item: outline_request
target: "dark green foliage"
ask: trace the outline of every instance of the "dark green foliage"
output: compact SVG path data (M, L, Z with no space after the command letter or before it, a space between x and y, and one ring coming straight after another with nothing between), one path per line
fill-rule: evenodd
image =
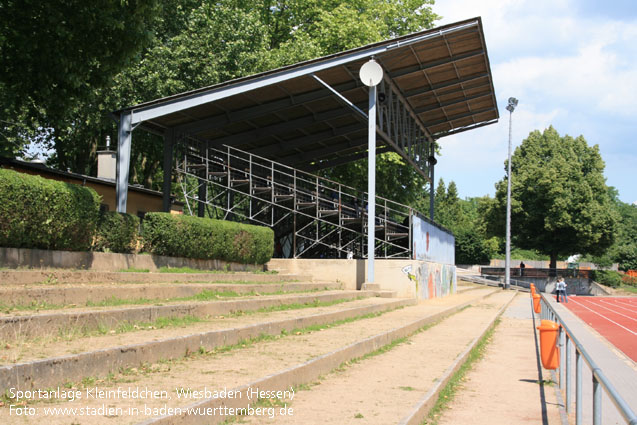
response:
M464 229L455 233L455 260L456 264L476 264L489 265L492 253L482 236L472 229Z
M463 200L459 199L456 183L451 181L447 187L443 179L439 179L434 196L435 212L435 221L441 224L452 231L455 237L455 264L489 264L490 260L497 254L498 244L497 240L486 238L485 226L479 212L481 205L490 199L475 198Z
M95 240L92 248L97 251L103 251L119 253L128 253L133 252L136 248L138 236L138 231L140 222L138 217L130 214L126 214L110 211L100 213Z
M631 270L637 270L637 244L631 244L629 245L625 245L618 247L615 253L614 258L619 264L619 268L624 271Z
M609 287L616 288L620 286L622 282L622 275L618 272L611 270L592 270L592 279L598 283Z
M96 0L89 1L77 0L4 0L0 7L0 85L3 95L0 105L12 110L30 109L35 114L58 115L64 113L66 108L90 93L92 89L110 83L112 76L128 64L152 38L151 28L159 11L157 0L130 0L126 1Z
M16 172L11 170L0 169L0 246L8 247L68 250L89 250L94 236L98 216L100 197L93 189Z
M145 250L154 254L192 258L209 259L215 259L250 264L263 264L271 258L273 252L274 242L273 231L269 228L227 221L179 215L172 215L168 213L147 213L142 226L142 237Z

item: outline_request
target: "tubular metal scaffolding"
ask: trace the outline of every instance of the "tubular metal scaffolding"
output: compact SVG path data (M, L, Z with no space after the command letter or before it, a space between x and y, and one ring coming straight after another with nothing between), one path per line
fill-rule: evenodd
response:
M186 210L193 215L247 222L271 227L274 231L278 252L274 254L282 257L339 258L351 257L366 258L367 210L367 194L350 187L226 145L223 150L211 147L208 142L183 135L177 141L175 155L175 174L186 201ZM375 244L374 251L377 258L411 258L411 239L412 219L417 212L409 207L381 197L376 197Z

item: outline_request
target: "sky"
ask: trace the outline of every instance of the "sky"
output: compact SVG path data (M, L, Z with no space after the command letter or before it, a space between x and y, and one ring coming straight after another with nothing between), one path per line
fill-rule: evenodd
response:
M512 116L512 141L514 150L535 129L542 131L552 125L561 135L584 136L590 146L598 144L605 164L606 184L619 190L619 199L627 203L637 202L637 0L452 0L436 0L433 11L444 18L436 23L442 25L481 16L500 115L499 123L439 139L442 149L435 172L435 179L443 178L446 184L455 180L461 198L495 194L495 183L506 175L504 164L507 157L509 129L509 113L506 109L508 97L517 97L519 103Z

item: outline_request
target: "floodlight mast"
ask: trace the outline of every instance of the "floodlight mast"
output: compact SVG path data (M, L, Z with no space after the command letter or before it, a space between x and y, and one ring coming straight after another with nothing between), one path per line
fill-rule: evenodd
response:
M518 100L511 96L508 100L508 104L506 108L510 113L509 128L507 174L507 201L506 224L506 246L505 269L505 278L504 289L510 288L510 266L511 260L510 256L511 246L511 178L512 180L511 171L511 160L512 138L512 114L518 104Z
M359 76L362 82L369 87L368 136L368 198L367 215L368 237L367 245L368 255L368 275L366 283L374 284L374 261L375 239L375 200L376 136L376 87L383 78L383 68L372 58L362 66L359 72Z

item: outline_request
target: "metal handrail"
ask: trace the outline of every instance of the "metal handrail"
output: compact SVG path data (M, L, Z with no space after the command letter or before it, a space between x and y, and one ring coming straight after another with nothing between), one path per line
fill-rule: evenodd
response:
M560 326L560 333L564 332L566 340L566 365L560 365L560 389L565 381L566 403L566 409L568 413L570 406L570 344L574 343L576 355L576 425L580 425L582 421L582 406L581 393L582 379L581 375L582 371L581 359L583 358L590 368L593 378L593 425L601 425L602 401L600 386L603 388L628 425L637 425L637 416L589 354L571 330L547 300L544 294L540 293L542 303L541 318L558 322ZM564 369L566 369L567 376L564 381Z
M556 277L575 278L590 278L593 270L583 269L555 268L557 269L528 267L524 268L516 267L510 267L510 277L527 277L550 278ZM505 267L494 267L488 266L480 268L481 274L490 275L504 275L506 271Z

